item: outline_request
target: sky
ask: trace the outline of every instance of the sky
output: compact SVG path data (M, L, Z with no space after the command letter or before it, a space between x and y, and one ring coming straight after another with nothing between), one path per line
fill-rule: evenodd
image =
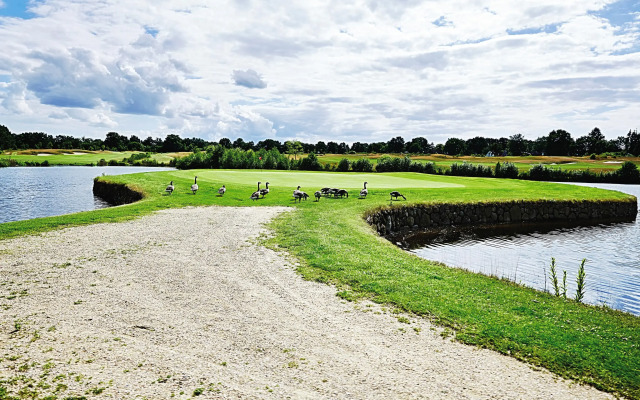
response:
M319 0L291 1L231 0L0 0L0 123L15 133L33 131L102 139L110 130L129 136L165 138L168 133L214 141L224 137L256 142L264 139L337 142L379 142L400 136L407 140L420 136L438 144L449 138L506 137L519 133L531 140L562 128L577 138L598 127L609 140L640 127L640 0L485 0Z

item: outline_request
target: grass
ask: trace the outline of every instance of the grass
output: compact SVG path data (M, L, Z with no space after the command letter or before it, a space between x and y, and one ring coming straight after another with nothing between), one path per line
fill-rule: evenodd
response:
M611 172L619 169L623 162L629 160L640 166L640 157L599 158L592 161L589 157L549 156L516 156L494 157L459 156L451 156L436 154L432 155L427 155L409 156L413 161L433 162L436 168L450 169L451 164L456 163L468 162L477 165L481 165L495 167L497 162L507 162L514 163L521 172L528 171L533 165L542 164L565 170L584 170L588 169L594 172ZM317 157L321 163L338 164L342 158L346 158L351 161L355 161L362 158L368 158L375 166L382 154L350 154L345 155L335 154L328 154ZM402 155L396 154L390 156L399 157Z
M148 195L139 203L65 216L0 224L0 239L72 225L111 222L132 218L165 208L205 205L240 206L288 205L297 208L270 223L276 235L267 241L268 245L283 249L300 261L299 271L305 278L337 285L341 297L349 299L368 298L380 303L389 304L409 313L425 316L444 327L461 342L495 350L548 369L561 376L633 398L640 398L640 318L606 308L583 305L505 281L429 262L401 250L375 233L362 217L370 209L389 206L389 191L400 190L409 199L395 204L450 202L467 202L550 199L567 200L627 199L625 194L585 187L526 181L438 176L408 173L371 174L307 172L207 170L172 171L106 177L140 188ZM310 199L294 206L292 192L297 185L310 194L324 186L349 189L350 197L342 199L322 198L318 203ZM269 182L271 191L263 200L251 201L248 196L257 188L256 181ZM369 195L365 200L356 198L363 181L368 181ZM189 189L195 174L201 190L194 196ZM165 195L164 188L171 179L177 188L172 195ZM225 197L219 197L216 189L224 183L228 189Z
M433 162L437 168L449 169L451 164L465 162L494 167L497 162L510 162L515 164L521 172L529 170L533 165L542 164L565 170L582 170L589 169L593 172L611 172L620 168L622 161L631 160L640 166L640 157L599 158L592 161L589 157L540 156L477 157L473 156L451 156L436 154L432 155L426 155L410 156L413 161ZM112 160L120 161L124 158L128 158L133 154L140 153L129 151L122 152L48 149L40 149L36 150L8 151L0 154L0 159L13 159L22 163L30 162L41 163L46 160L51 165L95 165L102 159L108 162ZM366 157L375 165L382 154L326 154L318 157L320 162L324 164L338 164L343 157L353 161ZM173 159L191 154L189 151L179 153L152 153L151 158L160 163L168 164ZM397 154L392 154L393 157L401 157ZM302 155L297 158L306 156Z
M120 161L140 152L127 151L123 152L105 151L64 150L56 149L42 149L40 150L34 150L16 151L0 153L0 159L12 159L22 163L41 163L48 160L49 165L95 165L102 159L108 162L112 160ZM152 153L151 159L154 159L159 163L169 164L172 159L178 156L183 156L189 153Z

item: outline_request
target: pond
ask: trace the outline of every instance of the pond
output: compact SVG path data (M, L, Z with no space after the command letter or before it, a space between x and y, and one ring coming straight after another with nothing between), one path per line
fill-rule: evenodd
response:
M563 269L567 271L568 297L575 298L577 272L582 259L586 259L586 284L585 303L604 305L640 316L640 218L634 222L605 224L590 226L563 227L547 225L526 229L509 227L505 228L472 229L450 232L429 237L415 236L400 245L423 258L440 262L472 271L507 279L540 290L554 292L548 275L552 257L556 259L556 266L561 281ZM625 192L640 198L640 185L588 184L579 184Z
M60 166L56 167L20 167L0 168L0 184L4 193L0 197L0 223L66 214L108 207L109 204L94 196L92 191L94 178L101 175L114 175L167 170L167 168L153 167L133 167L111 166L97 167L75 166Z

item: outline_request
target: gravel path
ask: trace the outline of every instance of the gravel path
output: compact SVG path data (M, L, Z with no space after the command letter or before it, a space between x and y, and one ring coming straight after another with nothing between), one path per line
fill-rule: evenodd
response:
M440 330L425 320L406 315L411 323L402 323L392 311L367 302L351 303L340 300L331 286L305 281L296 272L290 258L255 244L257 235L267 233L263 225L288 208L231 208L209 207L162 211L130 222L76 227L19 239L0 241L0 380L12 380L1 384L11 391L26 390L65 397L132 399L198 398L337 399L598 399L611 397L593 389L565 381L504 356L443 339Z

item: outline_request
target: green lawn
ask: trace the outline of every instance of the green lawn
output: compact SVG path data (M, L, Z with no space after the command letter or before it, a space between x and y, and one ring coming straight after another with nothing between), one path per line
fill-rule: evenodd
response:
M389 206L389 191L399 190L408 197L407 201L394 202L394 206L413 203L503 201L523 199L594 200L629 198L626 194L584 187L527 181L439 176L409 173L361 174L347 173L217 170L171 171L107 177L108 180L126 183L145 192L148 196L138 203L96 211L20 222L0 224L0 238L71 225L128 219L164 208L198 205L244 206L289 205L298 210L283 215L271 223L276 235L265 244L285 250L301 262L300 273L306 278L337 285L341 297L348 299L367 298L394 306L407 312L423 315L448 328L458 341L492 349L549 369L559 375L633 398L640 398L640 319L629 314L559 299L549 295L508 282L426 261L401 250L376 234L362 216L372 208ZM309 194L323 187L338 187L348 189L351 197L342 199L322 198L318 203L312 199L294 205L292 191L299 185ZM249 196L257 187L257 181L270 182L270 193L263 199L252 201ZM357 199L364 180L368 182L369 196L365 199ZM198 175L199 191L195 196L190 190L194 175ZM164 190L171 179L177 188L172 195L165 195ZM228 189L225 197L219 197L216 190L224 183Z
M95 165L102 159L108 162L112 160L120 161L140 152L127 151L123 152L106 151L84 152L75 150L30 150L32 151L10 152L0 154L0 159L12 159L22 163L41 163L47 160L50 165ZM155 153L150 157L160 163L164 162L166 165L174 158L176 154L170 153Z
M534 165L541 164L560 169L567 170L584 170L589 169L594 172L611 172L619 169L622 163L627 160L632 161L640 166L640 158L636 157L608 158L604 158L592 160L588 157L525 156L521 157L510 156L502 157L492 157L454 156L437 155L421 156L409 156L413 161L432 162L438 168L449 169L451 164L467 162L476 165L482 165L494 168L497 162L509 162L515 164L521 172L527 171ZM363 158L367 158L375 165L382 154L348 154L344 155L334 154L328 154L317 157L323 163L338 164L344 157L353 162ZM396 154L391 157L401 157L401 155Z
M510 162L515 164L520 171L528 171L533 165L542 164L565 170L580 170L589 169L594 172L611 172L617 170L626 159L640 165L640 158L636 157L612 158L607 158L592 160L588 157L552 157L538 156L516 157L486 157L430 155L428 156L411 156L412 160L423 162L433 162L437 168L449 169L451 164L456 163L468 162L473 164L489 166L494 168L497 162ZM0 159L12 159L22 163L41 163L46 160L51 165L95 165L102 159L108 162L112 160L119 161L139 152L127 151L123 152L99 151L85 152L78 150L45 149L41 150L11 151L0 154ZM363 158L368 158L375 166L382 154L328 154L317 157L322 164L337 164L344 158L354 161ZM151 157L159 163L169 164L172 159L185 156L191 153L185 152L181 153L153 153ZM392 153L391 157L400 157L400 155Z

